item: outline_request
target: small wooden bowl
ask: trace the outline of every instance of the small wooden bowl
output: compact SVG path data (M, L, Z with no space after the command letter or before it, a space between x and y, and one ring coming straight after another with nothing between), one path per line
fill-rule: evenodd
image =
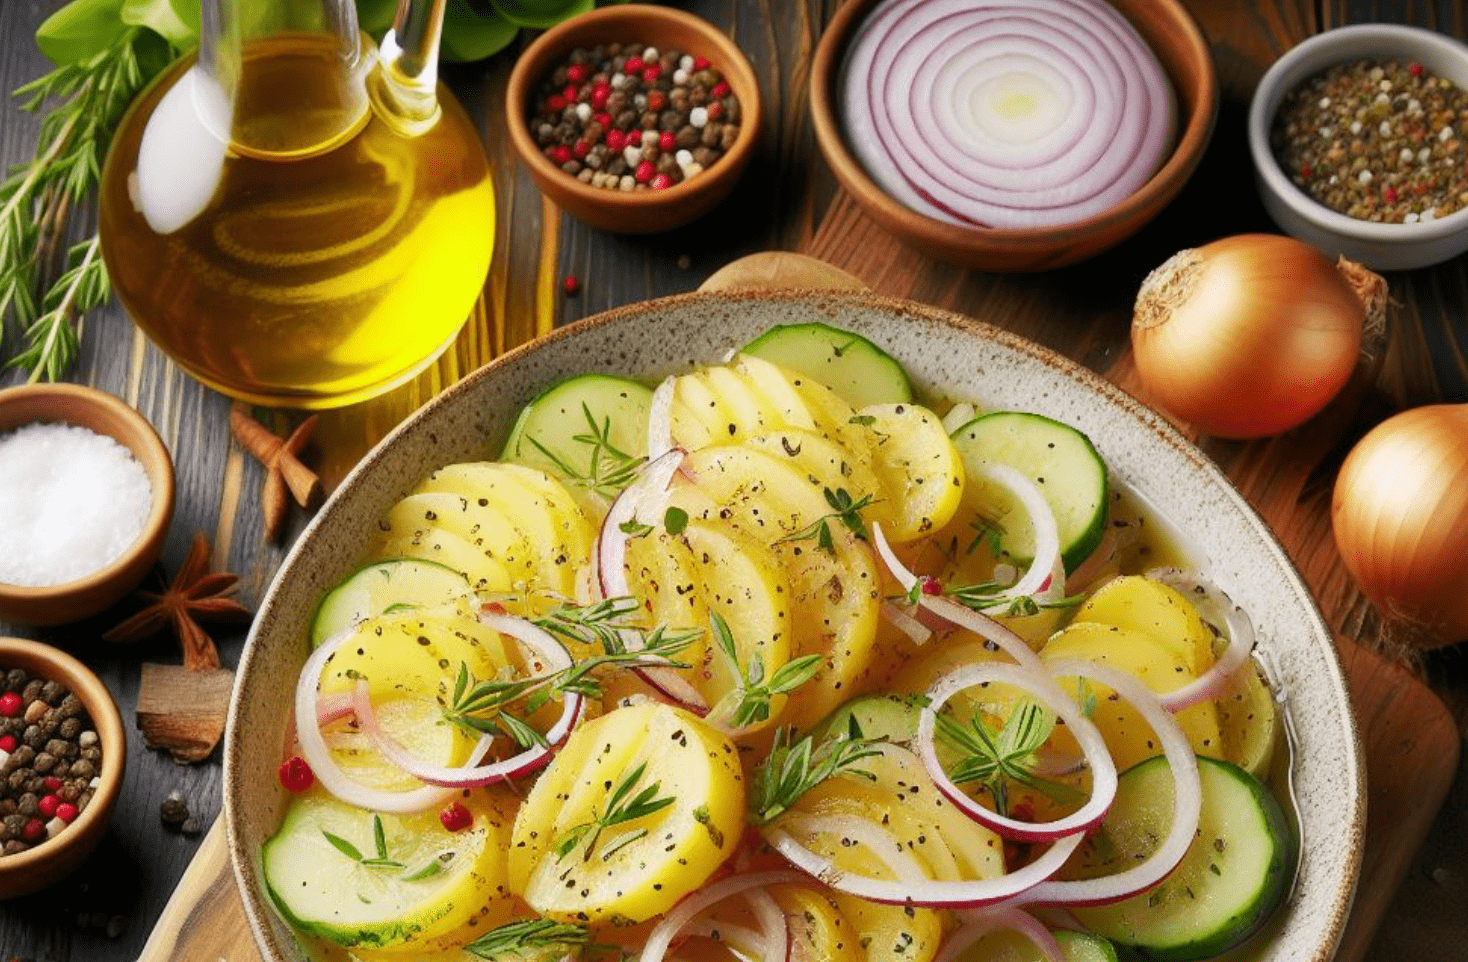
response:
M689 13L660 6L627 4L600 8L573 18L545 32L521 54L510 77L507 94L508 127L514 148L543 193L559 207L593 227L618 233L639 234L667 230L699 218L727 196L752 158L761 123L761 107L757 80L753 68L735 44L712 24ZM539 84L576 48L630 40L708 58L729 84L741 107L740 136L721 159L696 176L661 191L626 192L592 187L565 173L539 150L527 125Z
M105 567L79 579L52 586L26 587L0 583L0 621L38 626L53 625L79 620L104 610L136 587L159 557L172 516L174 503L174 468L169 452L149 422L138 412L114 396L91 388L68 384L25 385L0 391L0 435L31 423L63 423L80 426L112 438L127 447L144 468L152 485L152 503L140 536L123 555Z
M64 877L94 850L106 832L107 823L122 786L126 760L126 738L121 717L112 696L99 678L77 659L47 644L0 636L0 667L25 669L30 675L60 682L83 703L99 736L103 754L99 785L90 804L64 831L31 849L15 855L0 856L0 900L35 892Z
M969 268L997 272L1050 270L1089 258L1127 239L1157 215L1178 193L1198 166L1213 129L1219 106L1219 89L1208 42L1195 20L1179 0L1109 0L1149 45L1171 81L1177 98L1179 138L1169 158L1141 188L1118 204L1089 219L1068 225L1039 229L977 229L946 223L908 208L877 184L847 147L838 114L840 72L847 47L878 0L852 0L840 8L820 41L811 69L810 92L812 118L818 144L840 183L875 221L909 245L934 258Z

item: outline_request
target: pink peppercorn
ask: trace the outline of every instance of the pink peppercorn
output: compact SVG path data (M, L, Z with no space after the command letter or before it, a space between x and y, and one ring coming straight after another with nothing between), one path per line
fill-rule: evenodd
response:
M707 105L706 110L708 120L717 120L722 115L724 108L722 101L715 100Z
M654 175L655 171L654 165L648 161L642 161L637 167L635 173L635 180L641 183L646 183L650 181Z
M700 71L708 69L712 62L706 57L701 55L695 56L693 67L694 71Z
M0 750L8 753L14 751L18 744L16 738L12 735L8 735L0 736Z
M651 178L650 185L651 189L656 191L665 189L672 184L671 178L667 175L663 174L657 174Z
M575 275L568 274L563 281L563 288L567 296L575 296L579 290L579 281Z
M550 114L559 114L564 110L567 105L565 98L558 94L553 94L546 99L546 111Z
M548 154L555 163L559 165L563 165L573 159L571 149L562 143L554 146L548 150Z
M43 779L43 784L48 792L56 792L61 788L63 783L60 778L53 776L48 776Z
M609 82L601 81L594 85L591 92L590 102L593 109L599 111L604 108L611 94L611 88ZM610 126L610 118L609 116L603 126Z
M595 114L593 119L605 130L611 129L613 123L610 114L604 112Z
M629 58L625 61L623 69L626 74L632 74L639 73L645 68L646 64L640 56L634 56Z
M580 139L572 146L572 153L576 159L584 158L589 151L590 145L586 139Z
M281 765L278 771L278 777L283 787L292 792L297 793L302 792L309 788L314 781L314 776L307 762L299 756L292 756Z
M676 135L671 131L663 131L659 138L659 147L661 152L666 153L672 153L676 148Z
M1419 76L1423 70L1422 64L1418 62L1411 62L1408 67L1409 73L1413 76Z
M79 809L75 804L62 802L56 807L56 817L69 824L75 820L79 814Z
M571 82L579 84L587 78L589 70L588 66L584 64L572 64L567 70L567 74L568 78Z
M461 804L455 801L440 812L440 821L446 830L456 833L470 827L473 822L473 815Z
M32 818L24 826L22 832L22 839L27 842L35 842L42 838L45 834L45 825L40 819Z
M15 717L21 714L24 704L20 696L13 692L6 692L0 695L0 716L9 717Z
M57 811L60 800L56 794L47 794L38 800L37 805L38 810L42 816L49 819L55 816Z
M653 90L647 94L647 105L649 111L656 112L661 112L667 105L667 97L660 91Z
M574 84L568 84L563 90L562 95L568 103L576 102L580 99L578 86Z
M1386 186L1383 191L1383 199L1388 203L1394 203L1397 199L1397 192L1392 186Z
M645 68L642 72L642 78L644 82L650 84L655 82L661 74L661 67L658 65L653 65Z
M937 579L929 577L924 577L921 581L921 590L924 595L933 596L941 595L942 591L942 585Z
M622 131L614 129L609 129L606 133L606 144L609 149L615 152L622 151L626 143L626 134Z
M720 81L709 92L711 97L715 99L721 99L729 95L731 91L730 85L724 81Z

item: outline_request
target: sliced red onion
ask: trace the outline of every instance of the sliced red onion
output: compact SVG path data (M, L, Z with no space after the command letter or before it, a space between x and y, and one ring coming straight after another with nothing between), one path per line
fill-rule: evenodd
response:
M1022 504L1031 522L1034 544L1034 556L1029 567L1019 580L996 595L996 602L982 609L985 613L1002 614L1008 611L1010 602L1021 597L1034 597L1044 602L1059 597L1064 585L1064 570L1056 521L1052 509L1037 485L1021 472L1007 465L987 462L979 467L977 473L990 482L1004 488Z
M650 403L647 444L647 459L654 462L672 450L671 417L676 377L670 375L663 380L653 392Z
M874 545L878 554L886 566L889 572L905 592L911 592L918 581L918 576L905 566L897 556L890 543L886 538L880 522L874 521L870 524Z
M1047 962L1065 962L1065 956L1054 935L1035 917L1018 908L990 908L962 913L963 925L948 935L933 962L953 962L976 943L985 937L999 931L1010 930L1018 932L1036 946Z
M854 815L793 813L780 818L777 829L782 832L795 832L807 838L822 834L832 835L841 839L844 846L848 841L864 847L881 862L898 881L909 883L920 883L930 881L930 877L917 860L888 829L871 820Z
M1232 677L1248 662L1255 643L1255 632L1247 614L1213 583L1202 576L1168 568L1149 571L1146 576L1176 589L1197 606L1200 601L1204 603L1208 614L1224 621L1226 627L1227 645L1210 668L1193 681L1176 690L1158 696L1159 701L1170 711L1176 712L1202 701L1214 699L1223 693Z
M749 903L760 924L764 936L763 949L763 958L783 962L788 962L790 944L788 923L783 912L770 894L763 888L747 889L742 895Z
M317 721L318 713L317 698L320 676L330 658L354 636L354 631L349 629L324 641L308 658L298 678L294 702L297 736L302 756L323 788L342 801L364 809L393 814L405 814L423 811L441 804L456 793L456 789L429 785L406 791L388 791L365 786L352 779L339 767L327 746Z
M1049 665L1056 676L1079 676L1105 685L1137 709L1156 734L1171 768L1174 784L1174 808L1171 828L1160 846L1144 861L1119 873L1089 880L1048 880L1023 893L1013 904L1085 906L1106 904L1129 898L1158 884L1175 869L1188 850L1196 834L1201 813L1202 793L1195 754L1192 746L1174 718L1143 683L1131 675L1092 661L1068 660Z
M644 465L637 479L619 494L610 507L601 527L597 540L596 561L603 594L607 598L623 597L631 594L626 578L625 563L626 550L630 535L621 529L624 524L636 521L647 524L661 524L663 510L666 506L667 490L685 455L684 451L675 448Z
M1090 586L1117 558L1121 552L1135 542L1140 535L1140 525L1130 522L1114 522L1109 525L1097 547L1065 579L1065 593L1075 594Z
M928 702L922 709L914 746L939 791L968 816L1005 837L1025 841L1050 841L1089 829L1103 821L1117 793L1117 771L1101 733L1048 673L997 662L969 664L945 675L927 694ZM936 716L949 699L960 691L993 683L1007 684L1030 693L1064 722L1078 743L1092 771L1091 796L1083 806L1071 814L1049 822L1036 823L1017 820L988 809L969 796L944 770L936 754Z
M1047 671L1041 659L1029 645L1013 631L997 621L943 595L920 595L919 605L946 621L967 630L992 643L1011 657L1019 665L1039 675L1044 675Z
M883 600L879 609L880 616L916 645L925 645L932 637L934 632L902 607L888 600Z
M320 727L352 714L353 707L352 703L353 697L352 692L341 692L330 695L317 697L317 722Z
M730 947L736 955L752 958L764 958L765 937L763 932L733 923L708 919L700 919L692 922L684 928L686 936L708 938Z
M803 883L804 877L793 871L772 871L731 876L692 892L669 911L652 930L639 955L639 962L662 962L675 938L704 911L732 896L781 884ZM770 957L776 962L784 962L786 951L782 950ZM777 928L784 929L783 924Z

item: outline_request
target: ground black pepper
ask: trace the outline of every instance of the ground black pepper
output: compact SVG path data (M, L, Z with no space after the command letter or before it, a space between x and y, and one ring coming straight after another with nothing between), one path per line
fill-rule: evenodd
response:
M1468 92L1416 64L1393 61L1359 60L1340 64L1308 79L1288 92L1274 120L1271 141L1276 158L1292 181L1324 206L1357 219L1393 223L1416 223L1440 218L1468 206L1468 155L1461 138L1468 125Z
M21 853L62 831L84 811L93 797L102 760L99 738L81 701L57 681L32 677L22 669L0 670L0 856Z
M566 61L549 75L538 90L534 115L528 119L530 133L544 154L568 174L596 188L627 191L661 190L698 175L722 157L738 138L742 113L739 102L720 72L705 58L670 49L661 51L642 43L614 43L573 50Z

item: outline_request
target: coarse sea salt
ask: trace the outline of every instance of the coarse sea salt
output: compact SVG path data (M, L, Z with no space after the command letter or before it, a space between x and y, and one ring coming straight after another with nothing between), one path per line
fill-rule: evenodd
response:
M81 578L114 562L137 540L150 512L152 493L148 474L127 448L111 438L77 426L58 424L31 424L0 436L0 582L27 587L56 585Z

